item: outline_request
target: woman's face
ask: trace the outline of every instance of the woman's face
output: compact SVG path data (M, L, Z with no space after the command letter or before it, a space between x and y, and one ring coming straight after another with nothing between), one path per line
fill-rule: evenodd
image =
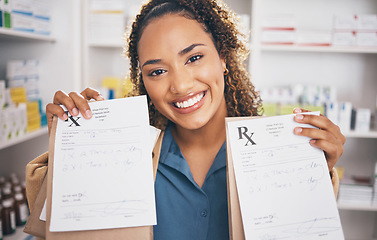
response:
M222 117L226 117L226 107L224 95L224 78L223 73L226 66L224 60L220 58L210 35L205 32L201 24L194 20L188 19L177 14L169 14L153 20L147 25L142 34L138 46L138 52L141 70L145 87L151 99L157 110L173 122L186 129L198 129L204 126L216 116Z

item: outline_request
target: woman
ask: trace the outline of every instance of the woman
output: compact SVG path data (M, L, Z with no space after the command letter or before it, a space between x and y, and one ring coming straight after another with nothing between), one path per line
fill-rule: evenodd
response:
M131 79L135 86L133 95L146 94L148 98L151 124L164 130L164 134L155 186L156 194L157 224L154 228L154 239L229 239L227 199L225 138L225 116L257 116L261 107L261 101L258 94L252 85L242 62L248 53L245 44L237 38L240 34L231 11L212 0L152 0L143 7L132 26L128 41L128 54L131 64ZM324 116L298 115L294 118L297 122L310 124L319 128L297 128L293 131L299 135L310 137L312 146L324 149L330 172L343 152L344 137L336 126ZM60 91L55 94L54 102L47 106L47 115L50 129L53 115L65 120L67 116L59 105L64 104L71 114L76 116L80 110L85 118L91 118L91 113L87 100L104 100L97 91L87 88L80 94L73 92L66 94ZM296 113L304 112L302 109L295 109Z

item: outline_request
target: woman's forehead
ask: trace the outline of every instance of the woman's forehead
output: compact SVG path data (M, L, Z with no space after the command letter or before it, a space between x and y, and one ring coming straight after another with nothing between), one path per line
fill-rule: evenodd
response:
M185 47L195 42L198 43L204 43L213 44L211 35L207 33L201 23L178 14L168 14L161 17L154 19L145 27L138 44L138 50L139 56L149 52L158 50L163 51L177 51L177 53Z

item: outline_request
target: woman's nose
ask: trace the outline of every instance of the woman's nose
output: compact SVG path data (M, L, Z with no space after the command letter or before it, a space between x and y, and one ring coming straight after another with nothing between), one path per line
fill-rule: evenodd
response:
M178 94L190 92L194 85L194 79L191 75L191 74L185 71L176 71L176 73L171 76L171 86L170 88L172 92Z

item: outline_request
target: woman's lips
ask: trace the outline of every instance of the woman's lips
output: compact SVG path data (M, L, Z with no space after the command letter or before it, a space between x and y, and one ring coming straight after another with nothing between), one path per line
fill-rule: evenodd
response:
M181 113L188 113L194 111L199 108L204 104L204 100L207 91L202 91L204 92L199 92L199 93L192 96L186 97L179 99L175 100L172 104L177 111Z

